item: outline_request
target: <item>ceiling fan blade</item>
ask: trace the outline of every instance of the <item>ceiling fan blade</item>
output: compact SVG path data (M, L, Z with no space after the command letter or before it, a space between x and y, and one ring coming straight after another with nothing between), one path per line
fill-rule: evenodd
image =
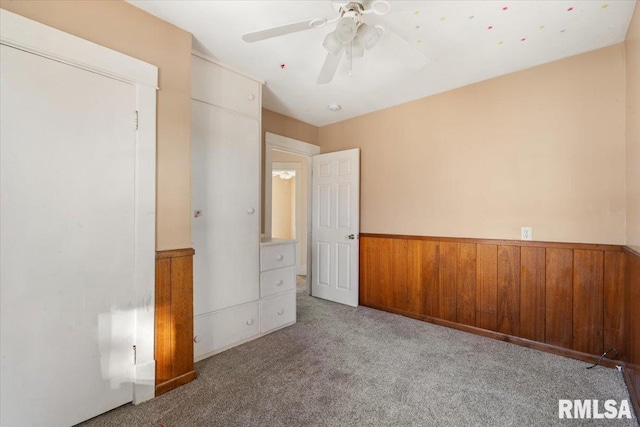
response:
M325 25L327 21L323 18L308 20L267 29L245 34L242 37L243 40L250 43L301 31L319 27Z
M329 52L326 58L322 68L319 75L317 82L319 84L324 84L328 83L332 80L336 73L339 64L343 55L343 48L339 53L335 55Z

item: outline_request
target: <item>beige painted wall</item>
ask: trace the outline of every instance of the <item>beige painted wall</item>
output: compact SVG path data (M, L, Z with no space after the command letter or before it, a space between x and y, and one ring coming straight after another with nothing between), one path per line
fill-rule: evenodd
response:
M288 180L286 180L276 176L272 178L272 238L292 239L295 235L295 218L292 214L295 208L295 177Z
M309 124L272 111L264 108L263 107L262 115L263 145L264 143L264 133L268 132L287 137L312 144L319 145L319 128Z
M300 234L302 235L298 237L301 246L300 265L305 266L307 259L307 237L308 229L306 220L308 209L307 203L308 193L308 185L309 173L307 165L306 157L304 156L274 150L272 154L272 162L293 162L300 163L302 169L300 176L296 176L296 185L301 185L301 212L300 212L302 220Z
M504 76L320 128L320 144L323 152L359 147L361 151L361 232L484 238L520 239L520 226L533 226L533 240L622 244L625 240L625 73L624 45L613 46Z
M157 206L156 249L161 250L191 247L190 180L190 58L192 38L189 33L163 21L123 1L20 1L0 0L0 7L18 14L155 65L159 68L159 88L157 102Z
M626 244L640 252L640 7L637 3L625 42L626 60L626 99L627 103L626 114L626 169L627 199L627 212L626 217L627 223Z

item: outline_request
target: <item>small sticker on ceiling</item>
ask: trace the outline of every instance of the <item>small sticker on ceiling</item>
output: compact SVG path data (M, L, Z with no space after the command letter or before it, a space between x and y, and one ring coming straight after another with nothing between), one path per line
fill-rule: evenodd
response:
M503 41L499 41L498 44L498 45L502 45L503 43Z
M502 11L507 11L509 8L506 6L505 5L502 9Z
M474 19L474 15L473 15L469 16L470 21L472 19Z
M569 12L573 11L574 9L574 7L570 7L566 10Z
M420 10L417 10L412 13L415 15L419 15L420 14Z
M282 63L281 65L280 63L280 68L284 70L286 66L286 64Z
M600 7L604 9L608 8L608 4L606 3L605 3Z
M495 27L491 26L488 26L487 29L489 30L491 30Z
M545 25L542 25L538 28L541 30L545 29Z
M440 21L445 21L446 20L446 16L442 16L440 19Z
M415 28L416 29L420 29L421 26L420 25L416 25Z
M523 39L522 37L520 41L522 42L526 41L526 37L523 37Z
M421 39L417 39L419 40L416 40L417 45L418 44L422 42Z

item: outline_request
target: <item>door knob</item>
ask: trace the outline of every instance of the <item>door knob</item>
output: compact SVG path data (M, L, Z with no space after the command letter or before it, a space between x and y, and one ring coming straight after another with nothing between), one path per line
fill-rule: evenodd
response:
M354 240L355 239L355 235L353 234L351 234L346 237L350 240Z

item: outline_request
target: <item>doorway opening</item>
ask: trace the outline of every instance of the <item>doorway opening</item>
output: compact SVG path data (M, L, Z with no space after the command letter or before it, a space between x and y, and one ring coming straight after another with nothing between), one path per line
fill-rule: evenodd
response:
M311 294L311 182L312 156L320 153L320 147L315 145L274 134L267 132L265 138L265 225L264 230L266 238L280 238L297 240L296 249L296 274L300 283L304 283L305 292Z

